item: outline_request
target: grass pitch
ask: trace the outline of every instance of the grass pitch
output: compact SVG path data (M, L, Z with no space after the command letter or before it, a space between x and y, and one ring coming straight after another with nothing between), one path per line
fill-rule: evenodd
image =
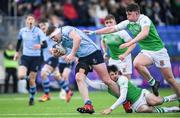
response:
M130 114L125 113L121 106L120 107L113 111L112 114L108 115L102 115L100 114L103 109L107 108L112 105L112 104L116 99L110 95L106 92L94 91L95 92L90 92L90 98L92 99L95 110L95 113L91 115L89 114L81 114L76 111L76 108L79 107L83 106L83 102L79 94L79 92L75 92L70 103L67 104L65 101L59 99L59 94L58 92L54 92L51 94L52 98L50 101L44 102L38 102L38 97L42 95L42 93L38 93L36 94L35 105L33 106L28 106L28 94L1 94L0 97L0 117L6 117L4 118L13 117L18 117L25 118L23 117L33 118L31 117L41 118L43 117L48 118L46 117L52 118L56 117L63 118L101 118L99 117L106 118L104 117L111 118L154 118L162 118L167 117L171 118L180 117L180 113L160 113L162 114L154 113L128 113ZM163 96L168 95L173 93L171 90L167 89L161 89L159 93ZM172 102L170 103L166 103L162 106L177 106L179 102Z

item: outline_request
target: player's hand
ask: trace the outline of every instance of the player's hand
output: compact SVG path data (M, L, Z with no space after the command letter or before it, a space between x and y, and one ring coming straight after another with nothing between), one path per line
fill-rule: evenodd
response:
M19 52L16 52L13 59L15 62L19 57Z
M121 61L123 61L124 60L126 56L123 54L118 56Z
M34 46L33 44L33 49L36 50L40 49L41 47L41 45L39 44L35 44Z
M51 54L56 57L58 57L62 56L61 52L57 49L55 48L51 48Z
M88 35L93 35L97 33L95 31L87 30L83 30L83 32L84 32Z
M130 43L128 42L126 43L125 43L119 46L121 47L118 48L122 49L130 46Z
M108 62L108 58L109 60L107 53L104 53L103 57L105 62Z
M65 61L68 63L69 63L75 60L75 56L71 53L65 57Z
M108 108L109 109L105 109L101 114L106 115L110 114L112 111L112 109Z

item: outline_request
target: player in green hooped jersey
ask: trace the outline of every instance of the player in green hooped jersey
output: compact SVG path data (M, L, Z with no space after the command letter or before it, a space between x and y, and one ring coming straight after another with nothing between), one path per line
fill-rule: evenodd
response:
M108 65L116 65L118 68L122 73L125 76L129 79L131 78L132 70L132 65L131 52L135 47L136 45L134 44L127 48L121 49L120 50L120 45L124 44L126 42L130 41L132 38L128 32L129 31L123 30L113 33L107 34L101 36L101 46L104 53L104 59L108 61ZM116 25L116 21L114 16L110 14L106 16L105 19L104 23L106 27L114 26ZM107 46L109 49L110 55L110 59L108 60L107 51Z
M90 31L86 30L85 32L86 32L90 34L106 34L116 32L120 30L126 29L130 31L134 36L135 38L128 42L123 44L119 47L124 48L131 46L137 42L138 42L141 48L141 52L135 57L134 62L133 61L134 66L138 71L149 83L152 87L153 91L154 94L158 96L159 94L158 90L160 83L154 79L150 73L147 68L148 65L154 64L159 68L163 76L173 89L180 100L180 84L178 84L174 78L171 67L170 59L166 49L165 48L161 39L159 36L153 23L146 15L140 14L140 10L139 6L135 3L130 3L126 8L127 20L125 20L121 22L115 26L110 27L106 27L95 31Z
M145 113L155 113L174 112L180 112L180 108L175 106L171 107L157 107L155 106L160 105L164 103L164 102L168 102L177 100L177 98L176 94L164 97L156 96L148 91L148 90L137 87L130 82L127 77L123 76L124 75L119 75L119 73L118 68L114 65L112 65L107 67L109 74L111 79L116 82L116 83L120 88L120 96L117 95L112 92L103 82L99 81L93 81L86 78L86 83L93 88L101 90L106 90L112 95L117 98L116 102L109 108L105 109L102 113L103 114L109 114L116 108L121 105L127 100L129 100L132 104L132 108L134 112Z

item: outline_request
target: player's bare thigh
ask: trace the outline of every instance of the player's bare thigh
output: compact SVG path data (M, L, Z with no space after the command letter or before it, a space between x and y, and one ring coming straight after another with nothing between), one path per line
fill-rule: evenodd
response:
M71 72L70 68L66 68L68 67L64 68L62 75L62 77L66 80L68 80L70 72Z
M163 103L163 98L159 96L155 96L154 94L150 93L146 93L145 96L146 101L149 106L153 106L160 105Z
M140 65L141 66L147 66L153 64L153 60L149 57L142 53L139 53L135 58L133 62L134 66L136 67Z
M100 63L102 64L93 65L93 69L95 70L102 80L103 81L106 83L109 79L110 81L110 77L107 70L105 63Z
M27 68L24 66L19 66L18 71L18 77L19 79L23 79L27 74Z

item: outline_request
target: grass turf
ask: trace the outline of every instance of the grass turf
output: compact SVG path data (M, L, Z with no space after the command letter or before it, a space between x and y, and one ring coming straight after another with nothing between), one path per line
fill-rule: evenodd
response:
M97 92L90 92L90 96L93 102L93 103L95 110L95 114L89 115L91 114L81 114L76 111L76 107L81 107L83 104L82 100L78 92L75 92L70 103L67 104L65 101L59 99L59 94L58 92L54 92L51 94L52 98L50 101L44 102L42 103L38 102L38 97L43 94L41 93L36 94L35 105L33 106L28 106L28 95L18 94L1 94L0 97L0 117L29 117L51 117L72 118L90 118L88 117L95 118L103 117L112 118L124 118L129 117L134 118L132 117L139 118L155 118L172 117L170 118L176 117L180 117L180 113L160 113L162 114L154 113L133 113L129 114L125 113L121 106L115 110L109 115L102 115L100 114L102 110L109 107L116 99L107 93L105 92L95 91ZM168 89L161 89L160 92L162 96L172 94L172 91ZM179 102L172 102L170 103L166 103L162 106L177 106Z

